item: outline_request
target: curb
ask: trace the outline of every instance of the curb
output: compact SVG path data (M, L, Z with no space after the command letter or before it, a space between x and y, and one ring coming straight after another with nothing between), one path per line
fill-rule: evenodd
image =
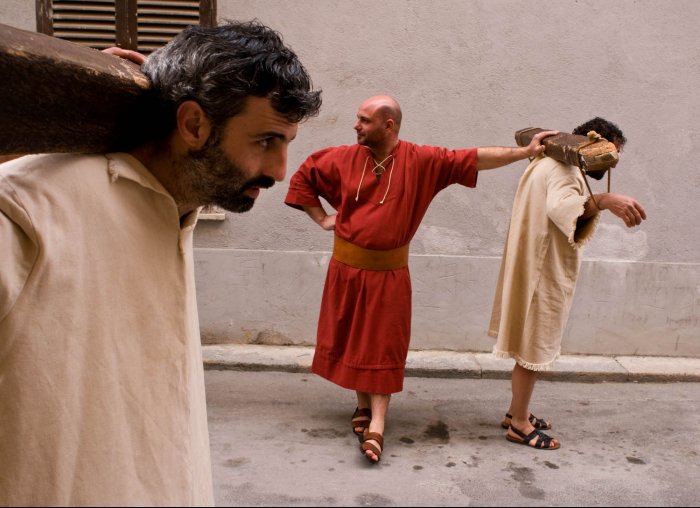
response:
M551 370L540 373L541 380L572 382L700 382L700 358L631 356L562 355L558 358ZM314 350L312 346L275 346L240 344L202 345L203 362L205 370L272 371L296 373L310 373ZM408 353L405 376L410 377L485 379L509 379L514 363L513 359L500 359L489 353L446 351L412 351Z

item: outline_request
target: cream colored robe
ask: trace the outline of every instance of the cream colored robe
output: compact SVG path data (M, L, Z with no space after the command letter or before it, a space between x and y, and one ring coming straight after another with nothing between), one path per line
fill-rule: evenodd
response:
M181 227L175 202L151 173L130 155L47 155L23 157L0 166L0 505L99 505L213 505L213 495L201 351L193 272L192 236L197 214L192 212Z
M592 235L599 219L599 214L579 223L578 218L583 214L588 195L584 179L578 168L558 162L551 158L540 156L531 163L521 177L514 200L510 225L504 250L488 334L498 338L493 353L500 357L512 357L524 368L537 371L548 369L560 353L562 336L567 322L581 261L581 247Z

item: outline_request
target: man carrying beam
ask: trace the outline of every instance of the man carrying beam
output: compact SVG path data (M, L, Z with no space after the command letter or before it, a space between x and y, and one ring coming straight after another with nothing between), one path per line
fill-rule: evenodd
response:
M294 139L300 121L319 112L321 102L303 65L275 32L257 22L229 23L215 28L190 27L148 58L142 68L159 100L152 136L126 151L85 154L72 153L25 156L0 165L0 361L0 506L90 506L213 505L213 498L203 374L193 268L192 235L199 207L211 203L235 212L249 211L260 191L285 178L287 146Z

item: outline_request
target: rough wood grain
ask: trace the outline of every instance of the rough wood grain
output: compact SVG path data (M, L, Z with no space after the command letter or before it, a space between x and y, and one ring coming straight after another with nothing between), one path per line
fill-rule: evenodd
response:
M133 63L106 53L56 38L0 24L0 154L17 154L55 152L95 152L116 150L130 145L142 135L146 105L151 102L149 80Z
M573 165L587 171L600 171L610 169L617 164L619 156L614 144L603 138L592 143L587 136L559 132L561 133L543 138L542 143L545 147L545 155L565 163ZM534 128L530 127L516 131L515 136L516 143L520 146L528 146L535 135L548 129Z

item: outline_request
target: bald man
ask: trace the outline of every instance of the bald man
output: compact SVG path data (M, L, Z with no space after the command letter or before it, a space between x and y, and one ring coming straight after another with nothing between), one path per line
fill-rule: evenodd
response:
M475 188L478 171L500 167L525 158L536 156L544 150L541 139L557 131L541 132L528 147L487 147L456 150L429 146L421 146L398 139L402 118L400 105L390 96L372 96L360 105L354 127L357 135L357 144L322 149L308 157L291 179L285 204L306 212L323 230L334 231L334 251L329 266L323 294L312 371L328 380L357 394L357 407L351 419L352 430L360 438L361 452L372 462L379 461L384 445L383 435L391 394L402 391L405 365L409 346L411 319L411 285L408 264L409 244L430 204L439 191L454 183ZM328 215L318 197L323 197L338 213Z

